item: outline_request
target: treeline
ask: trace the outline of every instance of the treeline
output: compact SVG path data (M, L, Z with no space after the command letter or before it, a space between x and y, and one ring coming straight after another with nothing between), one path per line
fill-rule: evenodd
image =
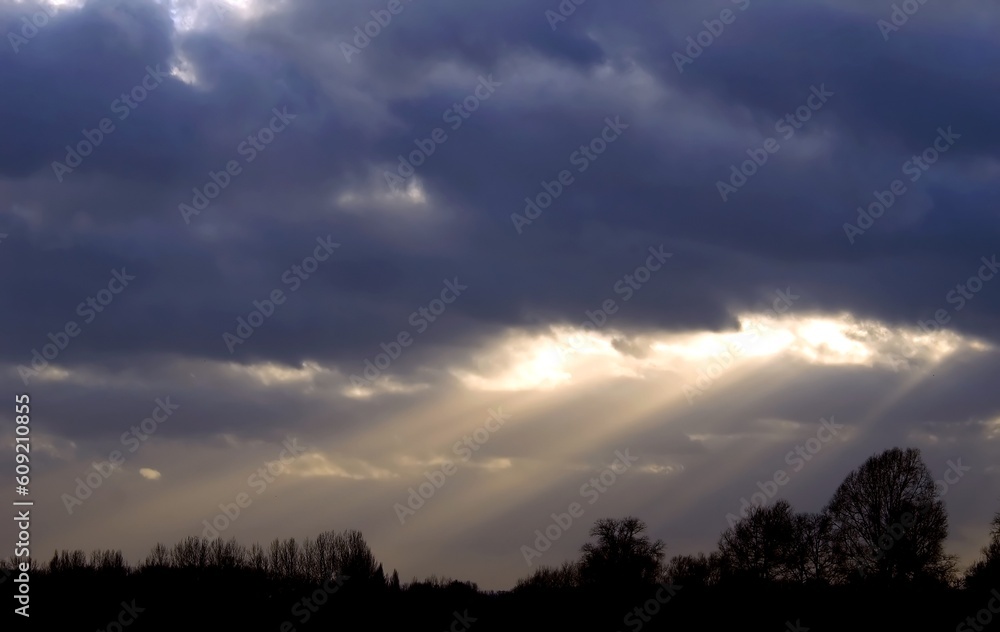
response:
M116 550L97 550L88 555L82 550L57 552L42 570L50 574L92 576L149 574L159 571L211 572L220 571L253 575L260 579L275 579L304 582L322 582L337 575L349 576L355 585L400 587L398 575L395 571L388 578L359 531L348 530L341 533L331 531L297 542L294 538L273 540L266 548L258 543L246 547L234 538L227 540L189 537L169 548L161 543L155 545L144 561L133 568L126 562L121 552Z
M661 540L653 543L640 534L646 527L635 518L599 521L591 531L607 554L618 559L601 563L610 568L644 567L643 575L655 575L688 587L709 588L723 585L773 587L780 585L825 586L861 586L869 589L964 588L981 590L1000 586L1000 511L993 517L988 544L982 549L981 558L963 573L958 572L956 557L946 553L943 546L948 534L948 517L934 481L918 450L894 448L872 457L846 478L820 513L797 513L785 499L769 505L744 505L740 516L729 515L730 526L720 535L715 552L674 556L661 567L659 554L666 546ZM518 583L518 589L581 588L610 573L607 569L593 572L593 544L586 544L581 561L564 563L561 567L541 567Z
M529 630L574 629L615 630L768 627L775 630L895 629L1000 630L1000 511L993 519L988 542L978 560L962 574L943 547L948 531L946 511L918 449L893 449L874 456L849 474L820 513L796 513L786 501L744 508L721 535L715 552L666 557L667 543L650 539L639 518L601 519L594 523L576 561L537 568L508 592L482 592L475 583L436 578L402 584L395 569L387 575L359 531L325 532L310 540L276 539L266 545L243 546L238 541L189 537L171 547L159 543L134 567L116 550L57 552L47 564L37 564L32 575L33 624L69 624L74 629L119 630L200 629L218 625L226 629L290 632L365 627L392 630ZM2 564L1 583L13 577L12 559Z
M374 611L383 622L404 625L404 621L386 610L387 604L404 604L417 629L447 629L455 607L468 608L472 600L490 598L474 583L433 576L402 585L395 570L387 574L358 530L330 531L302 540L277 538L265 546L255 543L247 547L233 538L226 540L190 536L170 547L157 543L143 561L131 566L119 550L57 551L47 563L32 562L31 578L32 608L31 624L53 623L70 625L72 629L128 630L195 629L211 625L224 629L293 632L300 629L322 629L370 620ZM14 557L0 563L0 583L8 583L17 576Z

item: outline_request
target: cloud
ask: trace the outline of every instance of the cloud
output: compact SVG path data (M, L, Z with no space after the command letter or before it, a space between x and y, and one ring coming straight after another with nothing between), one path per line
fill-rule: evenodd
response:
M140 468L139 472L142 477L149 480L159 480L161 477L161 473L155 469L145 468Z
M894 445L919 445L932 469L959 455L980 466L947 502L961 534L948 546L965 555L981 546L970 537L995 499L999 403L990 380L998 368L1000 294L986 262L997 254L998 154L996 4L927 5L886 42L876 23L886 10L855 0L753 3L681 73L672 56L731 3L584 4L554 30L538 5L522 0L473 8L454 0L413 3L348 61L342 49L371 18L370 7L325 1L92 1L63 4L0 68L6 96L0 104L0 258L21 272L0 277L0 291L17 305L0 313L0 388L37 396L48 475L39 484L56 494L122 444L120 438L167 392L185 405L139 448L143 457L184 464L155 493L113 476L81 512L75 533L39 532L40 543L94 548L110 515L131 526L121 543L142 557L153 540L178 538L238 491L256 466L274 459L287 432L316 448L293 464L273 510L254 504L259 516L295 511L300 528L326 529L332 519L366 530L381 555L418 574L447 573L507 588L523 569L497 561L568 501L616 448L642 446L644 461L601 499L601 512L643 515L677 552L706 548L750 479L769 477L822 417L834 415L850 427L842 444L823 449L785 490L798 507L816 509L843 476L875 451ZM500 404L515 413L401 534L384 526L394 501ZM716 187L770 138L781 147L725 202ZM844 232L898 178L907 188L853 244ZM800 298L740 353L732 349L790 290ZM821 85L834 95L788 135L781 126ZM0 6L0 32L20 32L23 17L47 5L9 2ZM521 235L510 220L542 192L561 191ZM961 137L925 169L912 162L950 125ZM113 302L100 302L112 270L124 268L136 278ZM220 190L188 225L179 211L210 183ZM398 192L385 179L415 152L420 163ZM435 314L444 283L456 278L470 289ZM239 525L240 536L273 539L265 517ZM312 268L317 238L342 244L330 260ZM368 384L351 383L382 355L397 356ZM296 116L280 134L264 133L276 107ZM254 332L231 353L222 336L246 322ZM607 118L629 125L614 143L597 143ZM448 558L422 559L425 542L453 543ZM483 76L500 83L488 99L469 100ZM562 539L552 556L576 554L583 534ZM651 247L674 255L647 278ZM87 152L60 180L52 165ZM413 341L395 355L401 333ZM162 517L153 528L141 510Z

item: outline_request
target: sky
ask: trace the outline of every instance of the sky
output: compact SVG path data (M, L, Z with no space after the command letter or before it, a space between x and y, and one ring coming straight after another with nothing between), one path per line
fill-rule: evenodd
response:
M594 520L635 515L672 555L710 550L744 502L785 498L799 511L820 511L847 473L892 446L919 448L950 515L948 549L963 567L974 560L1000 502L1000 454L998 201L1000 9L985 0L892 3L855 0L565 1L340 0L6 0L0 4L0 267L0 387L6 463L14 463L14 394L30 395L32 546L43 561L56 549L120 548L135 563L156 544L204 534L250 542L360 529L380 561L405 581L437 574L505 590L539 566L576 558Z

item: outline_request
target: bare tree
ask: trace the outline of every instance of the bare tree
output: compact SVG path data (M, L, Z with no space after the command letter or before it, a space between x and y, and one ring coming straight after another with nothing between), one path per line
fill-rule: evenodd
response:
M196 568L201 569L206 567L208 562L208 541L194 536L189 536L175 545L171 553L171 561L173 567L180 568Z
M365 541L360 531L354 530L349 530L335 537L333 544L333 549L337 563L337 572L352 578L352 583L369 580L379 581L384 584L385 580L381 566L378 562Z
M265 573L269 571L270 569L267 556L263 548L260 544L255 542L251 547L248 557L248 565L252 570Z
M830 537L831 520L829 515L824 513L798 513L793 516L792 521L794 542L789 567L790 578L803 583L813 582L828 583L833 575L833 549Z
M127 574L129 570L121 550L103 550L99 549L93 551L91 555L91 568L96 571L107 573L120 574Z
M750 507L746 515L722 533L719 542L719 550L722 574L730 578L765 582L792 579L795 544L795 532L791 505L786 500L779 500L773 505L762 507Z
M519 591L532 590L541 590L539 591L570 589L579 586L579 567L577 563L566 561L561 567L557 568L543 565L535 569L529 577L518 579L515 589Z
M664 571L665 577L673 583L686 587L709 587L718 584L720 576L721 557L718 552L714 552L707 556L703 553L695 555L679 555L671 558Z
M315 542L316 546L317 564L318 574L324 581L332 577L338 572L339 564L337 557L337 548L335 544L338 537L334 531L326 531L318 535Z
M598 541L585 543L582 548L583 557L580 563L580 579L587 584L609 584L617 586L654 583L661 577L662 561L666 546L662 540L651 541L648 536L643 534L647 527L642 520L630 516L619 520L607 518L598 520L590 529L590 536L596 537Z
M271 542L269 554L270 558L269 560L272 571L280 576L289 577L295 577L299 575L301 571L301 560L298 545L293 537L283 541L277 538Z
M219 568L230 569L243 568L246 562L247 554L246 549L235 538L225 541L221 538L216 538L209 544L208 551L208 565Z
M921 579L946 580L954 564L953 559L944 553L943 543L947 535L947 515L942 501L936 497L935 484L917 449L892 448L870 458L859 468L851 472L836 491L827 509L831 522L831 534L839 577L848 580L864 577L885 582L894 582Z
M165 568L169 566L170 562L170 556L169 551L165 545L161 543L157 543L152 549L145 559L142 564L142 568Z
M319 548L316 542L307 537L302 544L302 560L303 572L312 582L321 582L325 580L320 571L320 561Z
M49 564L48 568L50 572L78 572L88 570L90 567L87 562L86 554L81 550L77 550L71 551L64 550L60 552L55 552L53 557ZM16 561L13 567L17 568Z

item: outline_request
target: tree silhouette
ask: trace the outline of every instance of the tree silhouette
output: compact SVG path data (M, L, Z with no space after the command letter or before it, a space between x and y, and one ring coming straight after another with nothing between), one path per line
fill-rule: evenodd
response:
M143 568L165 568L169 566L170 554L166 546L161 543L157 543L153 548L143 563Z
M213 567L230 569L235 568L243 568L247 560L247 554L246 550L234 537L225 542L222 538L217 538L211 542L208 548L208 565Z
M385 578L381 567L359 530L348 530L334 538L332 545L337 563L337 569L340 574L350 577L353 585L357 585L363 582L374 582L385 586Z
M812 582L826 584L832 579L834 561L831 540L831 517L825 513L796 513L792 520L794 543L788 570L792 579L804 583Z
M678 555L671 558L664 572L665 576L673 583L686 587L709 587L717 585L720 580L721 557L716 551L707 557L703 552L696 555Z
M1000 583L1000 510L994 515L991 525L990 540L988 544L981 549L982 557L974 563L966 573L965 582L967 586L979 589L991 587Z
M770 506L749 508L746 516L724 531L718 543L722 573L728 578L756 582L768 582L788 579L792 573L796 540L792 508L786 500L780 500Z
M948 522L943 502L936 498L934 482L917 449L893 448L871 457L859 468L851 472L836 491L826 510L831 520L831 536L840 578L849 580L864 577L872 580L894 583L919 579L945 580L954 563L944 552L943 543L947 535Z
M201 569L207 567L208 555L208 541L194 536L189 536L176 544L171 552L171 565L180 568L192 568Z
M649 537L643 534L647 527L642 520L630 516L619 520L607 518L598 520L588 533L598 541L585 543L582 548L583 557L580 563L580 576L583 583L591 585L613 585L617 587L632 586L645 583L655 583L660 577L665 546L663 540L650 541Z
M293 577L301 574L303 570L302 560L299 555L299 551L294 537L284 541L276 538L270 543L269 554L269 561L272 571L280 575Z
M45 569L32 562L32 586L61 606L32 612L48 627L106 629L123 602L135 602L150 615L139 624L143 630L174 630L188 627L251 630L357 629L377 620L379 629L444 630L460 615L478 621L473 630L622 629L692 629L704 625L707 612L714 627L722 629L762 628L807 629L819 620L831 629L953 629L957 621L984 621L983 606L996 596L1000 555L1000 513L993 518L991 540L983 550L983 558L970 569L964 592L939 585L878 586L873 584L833 586L826 581L840 565L832 560L834 514L795 514L785 500L752 511L720 539L720 552L674 556L660 573L664 545L645 536L646 525L634 518L600 520L593 525L581 561L567 561L558 567L539 567L511 591L480 591L475 583L434 576L402 586L395 570L387 581L359 532L323 532L313 540L275 540L268 546L244 547L231 540L189 538L170 548L158 543L138 568L129 567L119 551L58 551ZM13 582L20 559L0 560L0 583ZM331 576L349 571L368 582L349 577L332 589ZM683 589L675 607L663 605L676 589ZM761 579L759 586L733 580L739 578ZM880 481L886 485L895 479L886 475Z
M580 583L580 567L578 563L567 561L559 568L542 565L535 569L529 577L518 580L514 590L521 591L531 590L536 591L566 590L577 587Z
M261 545L255 542L251 547L248 556L248 564L249 568L258 573L266 573L269 569L266 553Z
M917 451L896 449L872 457L846 478L823 513L795 513L785 499L764 507L753 507L721 535L717 552L675 556L663 565L664 543L646 536L646 524L634 517L598 520L591 528L580 559L537 568L511 591L480 591L477 584L436 576L402 585L395 569L388 578L359 531L323 532L314 539L286 539L246 547L233 540L189 537L169 548L159 543L137 567L130 567L120 551L60 551L43 568L31 560L31 589L60 607L35 610L44 627L108 629L123 603L137 603L145 613L136 630L208 629L269 630L354 629L362 626L432 632L453 626L459 616L479 621L473 630L621 629L691 629L704 625L706 614L721 629L766 628L804 630L821 622L832 630L953 629L957 621L985 622L983 606L1000 593L1000 511L994 517L982 558L969 568L963 591L938 581L919 585L911 580L946 577L951 561L940 548L947 530L942 506ZM20 558L0 559L0 584L18 581ZM869 578L903 581L832 585L863 573ZM676 589L683 589L676 605L663 606Z

